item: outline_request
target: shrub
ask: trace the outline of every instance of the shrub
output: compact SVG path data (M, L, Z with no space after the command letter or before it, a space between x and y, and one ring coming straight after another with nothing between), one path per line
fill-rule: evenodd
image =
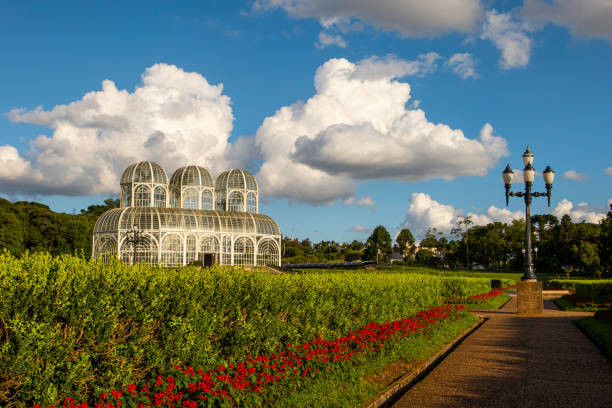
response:
M605 280L601 281L577 281L575 284L575 294L577 298L582 300L600 304L603 303L612 302L612 280Z
M195 267L165 268L144 265L126 266L116 260L107 265L95 260L88 261L71 256L52 257L47 254L26 254L18 260L7 253L0 255L0 391L0 405L31 406L34 401L44 404L56 403L67 396L80 400L88 400L106 390L145 381L153 374L168 375L174 363L205 368L220 362L244 360L247 355L270 354L278 346L303 343L317 336L334 337L374 321L384 322L403 318L441 303L441 298L469 296L489 291L489 279L437 277L431 275L370 272L272 275L264 272L248 272L240 269L217 267L200 269Z

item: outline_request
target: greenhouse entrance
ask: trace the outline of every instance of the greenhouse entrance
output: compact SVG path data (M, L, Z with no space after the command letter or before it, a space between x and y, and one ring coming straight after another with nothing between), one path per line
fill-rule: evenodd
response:
M215 254L213 253L203 253L202 256L202 264L204 267L213 266L215 263Z

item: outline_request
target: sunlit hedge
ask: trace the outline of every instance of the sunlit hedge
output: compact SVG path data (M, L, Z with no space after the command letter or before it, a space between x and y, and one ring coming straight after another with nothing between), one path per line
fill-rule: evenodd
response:
M270 353L278 346L307 342L320 333L324 337L333 337L373 321L383 322L406 317L440 303L443 298L472 295L489 291L490 279L441 278L432 276L365 272L350 274L277 275L226 268L160 268L144 264L130 267L117 262L107 265L70 256L53 257L43 254L26 255L19 259L3 253L0 257L0 406L31 406L32 402L55 403L67 395L84 401L111 388L117 389L126 384L147 381L151 375L169 373L174 362L205 368L220 361L241 360L248 354Z

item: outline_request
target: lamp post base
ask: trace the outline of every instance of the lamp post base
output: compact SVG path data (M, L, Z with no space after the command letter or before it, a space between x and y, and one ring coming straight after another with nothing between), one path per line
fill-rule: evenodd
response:
M517 283L517 311L519 316L528 316L539 317L543 316L543 306L542 283L535 280L530 280L528 281L522 281Z

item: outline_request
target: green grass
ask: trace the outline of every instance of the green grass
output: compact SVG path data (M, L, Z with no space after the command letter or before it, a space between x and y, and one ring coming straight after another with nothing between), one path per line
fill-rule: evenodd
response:
M591 312L602 310L606 310L609 308L605 306L600 307L594 306L577 306L573 303L567 300L562 297L558 298L552 300L561 310L568 311Z
M466 307L471 310L477 310L498 309L505 305L511 298L511 296L505 293L491 299L486 302L482 303L470 304L466 304Z
M412 273L433 275L440 276L469 277L495 279L507 279L515 281L519 281L523 273L511 272L474 271L462 270L443 270L429 267L407 266L384 266L377 269L380 272L405 273ZM337 273L354 273L358 271L364 272L362 269L304 269L302 273L328 273L332 272Z
M600 349L608 358L612 360L612 324L605 322L604 320L593 317L586 317L575 321L575 323Z
M389 364L397 361L414 362L428 358L433 355L444 346L478 321L478 317L468 312L462 319L439 326L434 333L413 336L406 340L388 344L379 355L374 358L363 361L345 370L341 369L336 370L328 377L319 377L297 391L287 395L276 401L273 407L354 407L363 406L370 400L377 396L386 386L368 381L374 374L379 373Z

